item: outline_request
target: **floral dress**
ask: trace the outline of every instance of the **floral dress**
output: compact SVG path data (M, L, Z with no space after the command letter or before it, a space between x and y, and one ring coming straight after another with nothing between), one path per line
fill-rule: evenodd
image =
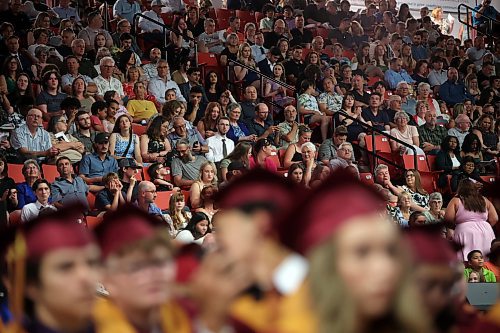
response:
M122 137L119 133L116 133L115 154L115 156L126 158L134 158L135 156L134 152L135 148L135 143L137 139L138 141L137 135L133 135L132 141L128 149L126 154L124 154L129 142L129 139L126 139Z

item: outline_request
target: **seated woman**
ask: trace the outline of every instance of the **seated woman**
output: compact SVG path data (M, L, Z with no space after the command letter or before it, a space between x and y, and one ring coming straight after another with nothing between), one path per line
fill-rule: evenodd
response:
M409 117L404 111L400 111L395 114L394 121L396 123L396 127L391 129L390 134L400 140L414 147L417 155L426 155L423 151L419 146L419 136L416 126L408 125ZM413 155L415 151L391 139L390 143L392 151L396 153Z
M204 139L214 136L217 132L217 125L219 120L221 116L221 108L219 102L210 102L206 107L204 116L198 123L197 128L200 133Z
M95 205L98 211L116 211L120 205L124 205L125 201L126 193L122 190L123 186L120 181L119 176L115 173L109 173L103 177L102 181L105 188L99 192L96 197Z
M310 142L311 138L312 132L306 125L299 125L298 138L298 142L290 144L287 149L285 153L283 164L284 168L289 168L293 163L302 161L302 155L301 148L304 143Z
M156 186L158 192L166 191L170 191L175 187L171 183L165 180L165 176L169 175L164 165L160 162L155 162L149 166L147 172L151 180Z
M234 66L234 70L235 76L237 81L242 81L245 87L250 85L255 86L258 90L260 87L260 82L259 77L257 73L259 70L255 61L253 57L251 48L248 43L244 43L239 46L238 52L237 61L249 67L253 68L253 70L248 69L248 68L236 65Z
M401 227L409 227L409 220L411 213L411 195L406 192L401 192L398 196L398 206L393 211L393 218L396 223Z
M288 173L287 178L291 180L294 183L301 185L303 184L303 178L304 170L301 164L299 163L293 163L288 169Z
M453 136L446 136L441 145L441 149L438 153L436 159L436 171L442 171L438 179L438 184L437 184L439 188L445 188L448 183L447 176L450 175L452 176L458 174L460 169L461 163L459 144L457 137Z
M482 161L483 159L482 153L481 150L481 144L479 139L477 135L473 133L470 133L466 135L462 144L460 155L463 160L465 156L471 156L476 164Z
M304 170L303 180L305 188L309 188L311 186L310 182L312 178L313 173L318 166L316 162L316 146L311 142L306 142L301 146L302 162L300 162Z
M211 233L209 218L203 213L194 213L189 222L187 226L179 232L175 238L176 241L183 244L195 243L201 245L203 242L205 236L209 233Z
M294 101L294 98L287 96L287 91L285 87L276 82L269 80L267 80L265 84L264 91L264 97L271 99L273 103L277 104L279 106L273 106L273 114L280 113L283 107L290 104ZM278 63L274 65L273 72L273 78L279 82L286 83L286 78L285 71L284 67L282 63Z
M214 206L214 198L218 190L215 186L210 185L210 186L205 187L201 192L200 197L201 198L199 207L195 210L195 212L200 213L204 213L209 219L209 221L212 221L212 217L216 214L218 210Z
M164 163L168 166L170 162L167 156L172 150L170 142L167 138L168 133L169 123L166 118L162 116L158 116L152 121L145 134L141 135L140 140L140 149L143 162L152 163L156 162L160 163Z
M186 205L185 198L184 194L179 191L174 193L170 196L169 203L169 209L165 216L166 219L169 223L174 231L174 237L178 231L186 227L192 215L189 209Z
M495 122L493 116L489 114L484 114L477 120L477 126L472 131L480 140L483 153L484 160L488 161L494 158L499 154L498 145L499 141L499 137L494 131L494 126Z
M457 172L452 175L451 182L451 189L453 192L457 191L459 185L462 180L467 179L471 179L478 183L484 183L480 176L480 173L476 165L474 158L470 156L466 156L461 159L461 165Z
M268 138L263 138L256 141L252 149L251 155L249 159L249 165L250 169L258 167L266 169L269 171L277 172L278 167L273 160L269 158L273 152L273 148L272 143Z
M209 71L205 76L205 91L209 102L218 102L223 92L222 84L220 82L217 72L213 71Z
M198 179L191 185L190 192L190 205L192 209L200 208L201 200L201 192L204 188L208 186L212 186L217 187L217 170L214 162L206 161L201 165Z
M327 179L331 172L331 168L325 165L319 164L314 168L309 185L310 188L314 188L319 186Z
M59 154L57 154L51 162L55 162L59 157L63 156L68 157L72 165L73 164L80 162L85 152L85 147L82 142L77 139L67 132L67 121L65 116L55 116L50 119L48 127L48 131L52 142L52 146L59 150Z
M445 211L442 209L443 203L443 199L441 193L437 192L436 192L429 194L429 210L428 210L424 212L427 222L427 223L431 224L442 223L444 218Z
M148 120L152 117L158 113L156 106L152 101L146 99L146 94L147 90L143 82L135 82L134 87L135 99L130 99L127 104L127 108L129 115L133 117L133 121L136 123L142 123Z
M335 114L335 124L341 124L347 127L348 134L346 139L350 142L358 140L361 142L364 142L363 138L366 135L364 127L357 122L344 116L340 113ZM342 102L342 106L340 111L346 114L351 117L359 120L363 123L367 123L362 116L362 107L358 105L355 105L355 96L351 93L345 94Z
M233 140L234 143L237 144L240 142L254 142L257 136L254 134L250 134L250 133L246 125L243 121L240 121L241 113L242 113L240 104L236 103L230 103L227 108L227 112L230 124L230 128L228 133L226 135L229 139Z
M49 204L49 198L51 194L50 184L47 180L43 179L39 179L33 183L33 190L36 196L36 201L28 204L22 207L21 216L21 221L24 223L28 222L36 218L42 211L47 210L58 210L53 205Z
M36 160L32 159L27 159L23 164L22 171L25 181L16 185L18 194L18 209L22 209L26 204L35 202L36 198L35 194L32 188L36 180L41 179L41 172L40 167Z
M298 110L300 115L303 115L305 124L310 124L318 122L320 123L322 141L326 140L328 135L328 129L331 124L332 117L328 113L324 113L320 111L318 103L314 95L315 89L314 83L305 79L301 84L301 93L298 98Z
M243 142L237 143L234 149L226 158L221 161L220 166L220 170L223 183L228 180L226 177L228 171L228 167L230 163L237 161L242 162L248 169L249 163L249 158L251 155L252 147L249 143Z
M423 188L421 184L421 180L420 173L415 169L410 169L405 171L404 175L405 181L405 185L398 187L411 195L413 203L419 207L412 206L412 211L421 211L429 209L429 196L427 192ZM420 207L420 209L417 208Z
M125 115L121 115L117 120L113 129L113 133L110 135L109 144L109 153L117 159L126 158L131 158L136 160L137 164L142 164L142 159L140 147L140 141L138 136L132 132L132 128L131 123L129 116Z

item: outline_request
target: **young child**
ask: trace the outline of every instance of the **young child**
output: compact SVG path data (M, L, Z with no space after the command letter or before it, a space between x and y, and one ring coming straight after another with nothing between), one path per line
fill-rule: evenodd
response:
M472 283L479 283L480 281L480 274L478 272L472 271L469 275L469 277L467 282Z
M102 121L106 119L107 115L107 106L106 102L102 101L97 101L92 104L91 109L91 125L93 130L100 132L104 132L104 127L102 123Z
M475 273L479 275L479 282L496 282L496 279L494 273L487 269L483 267L484 265L484 259L481 251L477 250L472 250L467 256L469 267L464 270L464 274L468 282L471 278L471 273Z
M147 171L149 176L150 176L151 180L156 186L157 187L157 191L171 191L174 187L171 183L165 180L164 179L167 174L168 176L168 173L166 169L162 163L154 163L149 166L149 167Z

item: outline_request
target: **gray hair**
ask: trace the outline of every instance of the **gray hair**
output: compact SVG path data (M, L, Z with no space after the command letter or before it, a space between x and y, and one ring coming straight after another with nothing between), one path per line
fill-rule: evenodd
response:
M429 195L429 202L434 201L439 201L443 202L443 199L441 193L437 192L434 192Z
M379 164L375 169L374 173L375 175L379 173L380 171L388 169L388 166L384 164Z
M35 165L38 170L40 171L40 167L38 163L35 159L29 159L25 161L24 161L22 169L23 176L26 170L29 165Z
M397 111L394 117L394 121L395 121L400 118L405 118L408 122L410 118L409 119L408 113L407 115L405 111L399 111L398 113Z
M417 87L417 91L421 91L419 90L423 88L428 88L428 89L432 88L429 86L431 85L425 82L420 82L422 83L419 83Z
M211 18L208 18L206 19L205 19L204 23L204 27L206 27L209 25L207 24L214 23L215 25L215 21Z
M409 85L407 84L409 83L405 81L401 81L397 84L396 89L396 90L400 89L403 84Z
M190 143L188 139L186 138L183 138L179 139L176 143L176 147L180 145L183 145L190 146Z
M232 103L227 106L227 113L229 113L235 110L235 109L239 109L242 110L242 108L240 104L236 103Z
M138 185L138 192L140 193L145 191L149 189L147 188L152 186L155 187L154 183L153 183L149 181L141 181Z
M304 148L308 148L315 152L316 152L316 146L311 142L307 142L303 144L302 143L301 150L303 150Z
M101 59L99 64L101 65L99 66L103 66L106 62L111 62L113 67L115 64L115 62L113 58L109 56L106 56Z

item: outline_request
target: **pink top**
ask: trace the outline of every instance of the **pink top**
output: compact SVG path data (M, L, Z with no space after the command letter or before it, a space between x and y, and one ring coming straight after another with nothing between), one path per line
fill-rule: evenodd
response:
M405 131L403 132L396 128L392 128L390 131L390 134L400 140L410 145L413 145L413 137L417 136L418 138L418 131L416 127L415 126L407 125Z
M277 172L277 167L273 160L269 158L266 158L265 163L265 167L268 171ZM253 157L252 155L249 159L250 170L251 169L258 167L260 166L255 162Z
M462 200L460 200L458 206L457 213L456 211L455 224L459 224L467 222L487 222L488 214L487 210L484 212L475 212L467 210L465 208L463 205Z

